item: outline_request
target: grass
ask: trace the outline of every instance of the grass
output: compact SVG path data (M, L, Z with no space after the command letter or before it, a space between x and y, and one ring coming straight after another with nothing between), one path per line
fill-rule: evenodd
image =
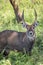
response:
M36 10L38 15L39 26L36 28L36 41L32 50L32 56L30 56L27 54L22 54L21 52L17 52L11 51L9 55L8 54L8 59L5 59L1 53L0 56L0 65L43 65L43 1L41 0L42 1L38 0L40 1L36 0L34 5L30 0L21 0L20 5L19 3L20 6L19 7L21 11L24 9L24 13L25 21L29 24L33 23L34 19L34 6ZM7 0L0 0L0 31L8 29L11 30L22 31L26 31L22 26L21 24L16 23L15 16L13 9L9 1L10 0L5 1ZM18 0L18 1L19 1L20 0Z

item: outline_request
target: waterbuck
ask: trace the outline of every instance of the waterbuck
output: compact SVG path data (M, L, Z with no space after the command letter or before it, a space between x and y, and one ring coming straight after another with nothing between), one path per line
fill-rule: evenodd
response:
M29 25L25 23L24 18L24 12L23 15L23 19L22 23L23 27L24 27L28 30L25 32L19 32L12 30L5 30L1 32L0 33L0 54L4 49L4 53L3 53L5 56L8 55L10 50L15 50L19 51L24 52L24 50L25 50L27 54L29 51L29 55L31 55L31 51L34 43L35 41L35 28L37 25L37 15L36 10L34 10L35 12L35 19L33 24Z

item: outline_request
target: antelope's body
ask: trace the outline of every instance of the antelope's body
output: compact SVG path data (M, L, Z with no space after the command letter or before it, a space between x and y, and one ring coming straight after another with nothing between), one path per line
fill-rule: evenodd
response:
M11 50L15 50L25 52L23 51L29 52L30 56L31 55L31 51L35 40L35 28L37 25L37 14L35 9L34 8L35 14L35 19L33 24L31 25L27 25L29 24L25 23L24 14L24 10L21 16L20 12L19 14L19 9L17 3L16 5L15 0L10 0L10 2L12 5L14 9L17 21L19 22L22 21L23 28L24 27L28 30L25 32L19 32L12 30L7 30L0 32L0 52L2 52L4 48L4 53L2 54L7 55L8 55L9 51Z
M8 51L9 52L11 50L16 50L24 52L24 48L26 52L31 51L32 48L34 43L34 40L30 41L27 37L26 32L18 32L11 30L6 30L1 32L0 33L0 52L2 52L5 48L6 53ZM34 39L35 39L35 38L34 37Z

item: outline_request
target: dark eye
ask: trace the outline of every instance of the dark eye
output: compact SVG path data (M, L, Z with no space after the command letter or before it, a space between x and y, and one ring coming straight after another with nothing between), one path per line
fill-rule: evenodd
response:
M34 29L34 25L33 28L31 29Z

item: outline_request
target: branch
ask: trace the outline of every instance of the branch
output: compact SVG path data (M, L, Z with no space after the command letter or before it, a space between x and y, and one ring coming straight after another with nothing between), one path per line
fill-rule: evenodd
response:
M19 10L19 8L16 2L16 0L10 0L10 2L13 8L15 13L16 19L18 23L22 21L23 17L22 19L22 14Z

